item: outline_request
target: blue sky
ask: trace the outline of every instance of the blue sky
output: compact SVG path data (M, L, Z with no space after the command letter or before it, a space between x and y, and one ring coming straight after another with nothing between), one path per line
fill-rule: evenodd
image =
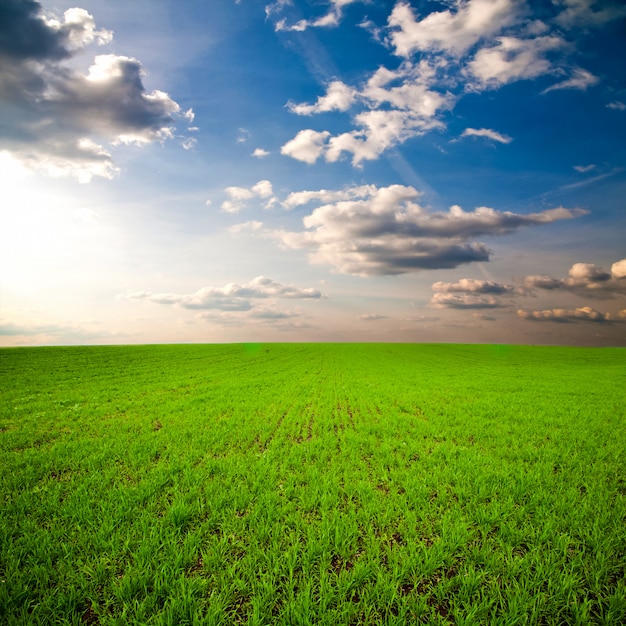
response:
M142 0L130 3L0 0L0 345L245 341L443 341L626 346L626 7L620 2L581 0L449 0L444 2L344 0Z

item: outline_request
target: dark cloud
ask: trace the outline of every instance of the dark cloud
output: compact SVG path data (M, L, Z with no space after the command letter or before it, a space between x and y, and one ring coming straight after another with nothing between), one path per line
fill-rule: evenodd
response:
M130 57L107 54L96 56L86 76L64 63L78 51L93 43L102 44L110 41L113 35L107 30L96 30L93 18L87 11L78 8L68 9L61 20L44 17L40 3L30 0L19 1L11 0L0 5L0 146L28 166L41 169L51 175L73 175L86 182L93 176L112 177L116 171L110 151L101 144L137 143L141 144L172 137L176 119L181 115L179 105L162 91L147 92L143 84L144 70L139 60Z
M59 60L70 56L70 29L55 28L48 23L41 14L41 4L33 0L4 0L0 5L0 56L19 62L26 60Z
M453 268L462 264L489 260L490 252L485 244L468 240L480 235L500 235L513 232L524 226L546 224L565 219L571 219L587 213L580 209L558 208L525 215L498 211L484 206L468 213L456 205L446 212L430 212L415 201L421 194L412 187L394 185L378 189L373 184L342 191L342 199L319 206L302 220L306 230L299 232L278 231L273 235L287 247L310 249L311 262L332 265L340 272L359 275L398 274L425 269ZM307 200L329 198L329 191L317 195L313 192L307 192Z

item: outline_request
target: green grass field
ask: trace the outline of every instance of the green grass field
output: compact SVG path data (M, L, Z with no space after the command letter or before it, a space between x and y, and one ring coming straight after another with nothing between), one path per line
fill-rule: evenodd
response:
M380 344L266 344L2 349L0 353L0 550L0 624L278 624L289 626L312 624L626 624L626 350L499 346Z

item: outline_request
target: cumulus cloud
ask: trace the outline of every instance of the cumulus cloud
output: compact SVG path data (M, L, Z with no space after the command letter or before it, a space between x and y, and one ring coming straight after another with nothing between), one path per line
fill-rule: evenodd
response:
M432 286L434 293L431 299L431 305L442 308L473 309L499 308L510 306L511 302L501 300L499 296L511 296L518 292L517 288L512 285L497 283L493 281L470 279L462 279L455 283L437 281Z
M539 275L527 276L524 281L524 286L531 290L537 289L549 291L554 290L564 290L576 293L599 298L610 298L620 295L626 295L626 258L614 263L609 271L590 263L576 263L569 269L567 278L554 278L547 275Z
M269 180L261 180L249 188L234 186L226 187L224 190L230 199L223 202L221 206L222 210L229 213L237 213L244 207L246 202L254 198L259 198L263 199L270 198L269 202L265 206L271 205L273 193L272 185Z
M396 55L406 57L417 51L444 51L456 54L462 53L483 38L492 36L516 21L521 7L520 3L513 0L469 0L455 2L456 9L430 13L421 20L417 19L411 6L405 2L397 3L388 19L388 25L391 30L390 39Z
M460 137L476 136L474 137L483 137L495 141L506 144L510 143L513 139L494 130L483 128L482 129L466 128Z
M281 154L285 155L310 164L313 164L325 150L325 143L331 132L325 131L320 132L309 129L298 131L296 136L281 147Z
M88 182L93 175L111 179L117 171L110 152L103 144L117 145L131 143L141 144L173 138L176 119L186 115L169 95L158 90L148 93L143 84L144 70L139 60L130 57L106 54L96 56L86 75L71 68L67 62L88 45L108 43L112 38L112 32L96 29L93 17L83 9L75 8L67 10L61 20L45 17L40 3L35 0L21 2L11 2L3 8L0 26L0 147L28 166L53 176L74 175L82 182Z
M548 53L563 47L566 41L556 35L548 35L527 39L523 39L511 36L498 37L494 46L482 48L466 66L465 74L474 79L474 84L467 86L474 89L494 89L511 82L526 79L532 79L548 73L553 70L553 65L546 57Z
M356 319L360 321L377 321L379 320L386 319L387 316L371 313L367 313L369 314L364 314L358 315Z
M255 157L256 158L263 158L267 156L269 156L270 152L264 149L260 148L256 148L253 152L251 156Z
M376 159L386 150L411 138L443 126L437 115L453 106L453 96L449 93L440 93L429 88L428 84L434 77L438 68L424 60L416 65L408 63L393 71L381 67L368 80L361 90L350 89L341 83L331 83L325 96L320 97L315 104L291 104L290 108L295 112L310 114L334 109L346 110L357 101L366 109L353 116L354 130L333 136L327 131L320 132L309 129L301 131L281 149L281 153L312 164L322 155L328 162L335 162L345 153L352 154L353 165L359 165L362 161Z
M355 100L355 91L340 81L332 81L327 88L326 96L320 96L314 105L288 103L288 108L293 112L299 115L310 115L314 113L318 113L327 112L335 110L340 111L346 111L351 107Z
M533 321L546 321L566 323L577 322L612 323L626 321L621 311L617 317L610 314L600 312L590 307L587 306L574 309L567 309L557 308L542 310L527 311L521 309L517 311L518 316L523 319Z
M351 199L342 199L319 206L303 219L305 230L300 232L276 231L272 235L287 247L309 249L311 262L331 265L339 272L359 275L398 274L424 269L452 268L465 263L489 260L490 253L485 244L470 240L479 236L509 234L524 226L546 224L583 215L586 210L559 208L524 215L498 211L484 206L467 212L457 205L445 212L430 212L416 202L421 194L411 186L393 185L388 187L363 186Z
M442 123L431 117L421 116L410 111L396 110L370 110L358 114L354 120L355 124L360 127L359 130L343 133L329 139L325 152L326 161L333 162L339 160L344 152L352 155L352 164L356 166L365 160L375 160L385 151L413 137L419 136L429 130L442 127Z
M335 111L351 113L352 129L339 133L309 128L301 131L281 148L281 153L307 163L314 163L321 158L332 163L347 155L355 166L378 158L386 151L411 139L445 127L445 115L464 94L496 89L516 81L535 79L544 75L569 76L542 92L569 89L585 90L600 80L586 69L572 66L566 58L575 48L565 40L563 25L566 21L573 28L579 21L578 17L592 13L594 18L607 17L610 12L598 11L587 0L572 0L561 10L551 6L540 19L530 19L530 7L517 0L450 0L447 9L418 15L409 2L397 1L389 16L386 29L374 29L367 19L360 25L372 31L378 41L389 46L402 60L398 68L379 67L365 82L352 86L335 79L327 85L325 93L310 103L287 103L289 110L298 115L310 115ZM509 143L512 139L493 129L468 129L462 136L484 137L501 143ZM304 30L314 23L301 19L289 29ZM281 2L271 6L270 15L279 12L290 4ZM555 28L555 16L562 16L561 28Z
M250 311L256 307L255 302L259 300L276 299L321 299L321 293L317 290L310 288L299 288L295 286L282 284L270 278L259 276L251 281L240 285L236 283L230 283L222 287L203 287L192 294L137 292L122 294L120 298L130 300L142 300L165 305L176 305L184 309L234 311Z

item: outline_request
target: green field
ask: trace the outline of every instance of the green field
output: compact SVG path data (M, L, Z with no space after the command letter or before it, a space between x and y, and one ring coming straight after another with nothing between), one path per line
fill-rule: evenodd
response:
M264 344L0 349L0 624L278 624L289 626L312 624L626 624L626 350L504 346L376 344Z

